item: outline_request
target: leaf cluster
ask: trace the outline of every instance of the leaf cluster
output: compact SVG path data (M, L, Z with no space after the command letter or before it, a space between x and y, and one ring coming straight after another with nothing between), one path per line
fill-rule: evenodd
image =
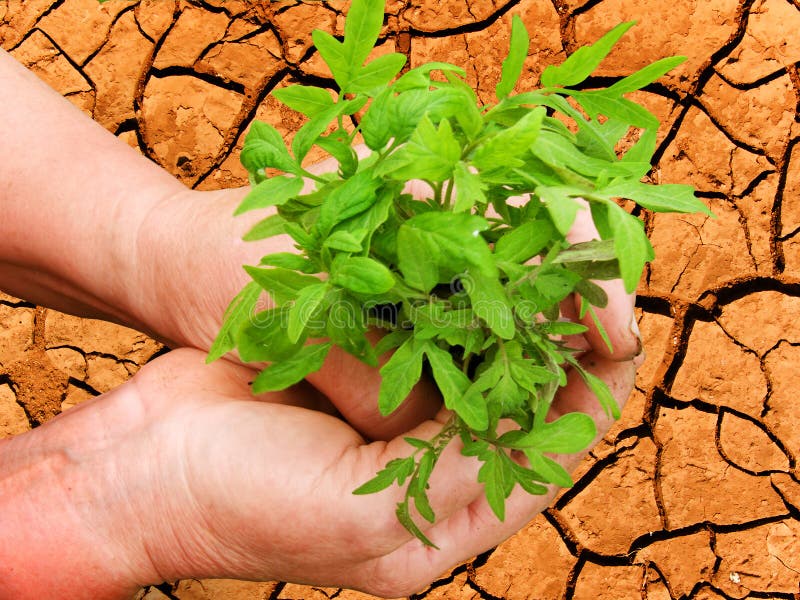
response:
M503 64L494 104L480 105L460 66L438 62L403 70L407 57L393 52L368 61L383 26L384 0L352 0L342 40L320 30L313 33L314 44L331 71L337 90L295 84L274 92L275 97L307 118L287 149L279 132L267 123L253 122L240 157L254 185L236 212L267 209L268 215L244 237L250 241L288 233L297 252L267 254L258 266L245 267L253 281L234 299L209 358L217 358L235 347L243 360L269 363L252 384L255 393L284 389L320 368L333 344L372 366L391 351L380 372L383 377L377 404L384 415L396 410L425 372L431 375L454 418L433 440L407 439L413 451L407 458L394 460L355 493L375 493L395 483L406 486L406 497L398 506L397 517L417 537L430 545L411 513L433 523L435 515L427 497L428 479L448 441L460 439L464 454L479 458L487 500L498 518L503 519L506 499L517 484L533 495L546 493L545 484L571 486L571 476L549 455L582 451L595 437L594 422L579 412L546 423L545 414L569 368L576 369L610 415L619 411L605 383L582 368L565 337L585 332L585 326L560 319L559 303L573 293L582 299L582 317L609 302L597 280L621 278L629 292L635 289L644 266L654 255L641 221L620 207L619 198L631 199L651 211L708 212L689 186L644 184L656 143L657 117L624 96L651 83L684 60L680 57L662 59L602 90L578 89L633 23L620 24L592 45L579 49L562 64L544 69L541 89L515 93L529 48L528 34L518 16L513 18L509 53ZM566 238L581 210L590 210L600 238L573 245ZM315 145L337 159L338 171L321 176L308 173L302 162ZM429 194L414 198L404 190L411 179L426 182ZM271 309L252 314L263 290L273 299ZM374 326L387 334L373 347L364 335ZM368 157L360 159L353 147L360 138L371 151ZM626 152L619 151L626 135L637 140ZM512 431L497 432L501 421L516 424ZM527 458L524 465L512 458L514 450Z

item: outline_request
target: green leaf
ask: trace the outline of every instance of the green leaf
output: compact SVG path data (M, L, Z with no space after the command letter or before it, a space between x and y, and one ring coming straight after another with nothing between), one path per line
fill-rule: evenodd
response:
M378 57L356 72L350 81L346 91L349 93L367 93L379 87L387 84L397 75L404 65L407 59L405 55L398 53L392 53Z
M396 101L393 88L387 88L374 98L361 120L360 126L364 141L369 148L375 151L380 151L386 146L392 136L391 113L393 109L392 104Z
M271 362L292 359L297 352L302 348L305 340L301 338L293 343L286 334L286 325L289 311L285 308L274 308L258 313L245 323L239 331L237 343L239 356L245 362Z
M367 97L361 96L345 102L340 101L317 114L305 124L297 131L292 141L292 150L298 163L303 160L308 152L318 139L328 128L332 120L343 114L350 114L351 111L356 111L366 102Z
M426 343L424 349L432 368L434 379L444 399L447 408L456 412L471 429L479 431L485 430L488 426L488 411L482 395L479 391L467 392L471 385L469 378L454 364L452 356L444 350L431 343Z
M345 252L360 252L362 249L362 245L358 238L348 231L340 230L332 233L325 241L322 246Z
M272 391L279 391L287 388L297 383L310 374L320 369L331 346L330 342L304 346L295 353L293 357L287 360L273 363L260 372L252 384L252 391L257 394Z
M525 221L519 226L504 233L495 244L494 251L496 259L518 263L522 263L539 254L551 241L555 235L554 227L546 220Z
M416 348L413 336L404 342L380 370L382 378L379 393L378 403L381 414L385 416L391 414L408 396L415 384L419 381L421 374L423 353L421 348Z
M617 197L632 199L645 208L657 212L673 212L688 213L701 212L709 215L713 215L708 207L694 195L694 188L688 185L668 184L652 185L636 181L628 181L623 180L614 182L598 191L598 194L604 195L610 198Z
M543 107L537 107L527 113L513 125L507 129L501 131L481 144L474 153L471 160L474 165L483 172L499 168L513 168L525 164L520 160L516 159L528 152L541 133L541 125L546 112Z
M541 452L549 453L570 454L585 450L594 439L597 433L597 428L592 418L584 413L575 412L565 414L554 421L545 423L528 434L519 442L521 446L529 446Z
M330 34L321 30L313 30L312 35L314 45L329 68L335 80L341 89L345 88L349 82L351 67L351 63L345 51L343 44L337 40Z
M564 236L568 234L574 224L578 211L581 207L575 197L578 191L573 188L564 186L540 186L536 188L535 192L545 203L548 212L557 230Z
M328 283L319 283L304 288L299 292L289 313L287 334L290 341L295 342L299 340L311 318L322 303L328 288Z
M383 264L371 258L365 257L348 257L335 262L331 274L331 283L361 294L382 294L393 288L396 280L390 270Z
M488 222L481 217L465 213L447 213L438 211L419 214L405 222L398 230L397 249L400 269L409 285L426 292L442 279L446 280L472 266L479 272L496 277L497 273L489 246L479 234L488 228Z
M470 270L462 282L471 300L473 310L487 325L495 334L504 339L512 339L516 332L516 325L512 308L504 288L496 277L488 276L478 271Z
M563 250L553 259L553 263L558 264L567 264L576 262L595 261L607 261L614 260L616 257L612 240L591 240L591 241L576 243Z
M349 138L345 135L338 136L334 134L330 136L319 136L316 140L316 144L327 152L339 162L339 172L342 178L346 179L352 176L357 171L358 165L358 156L350 144Z
M245 142L240 157L241 163L251 174L265 168L273 168L292 173L301 174L302 170L290 155L280 134L273 126L261 121L253 121L245 138Z
M604 309L608 303L608 297L605 291L599 286L588 280L584 279L576 284L575 288L575 292L580 295L582 300L584 300L590 304Z
M461 155L461 146L454 136L452 128L448 120L443 118L437 129L426 114L421 120L409 142L400 148L381 164L378 175L390 175L393 179L406 180L419 179L438 182L451 178L454 168Z
M349 218L365 211L375 203L377 198L376 193L381 183L369 169L358 173L330 193L328 197L323 201L319 218L316 226L323 235L327 235L335 225Z
M273 206L279 206L298 194L299 194L303 187L303 180L299 177L274 177L264 181L253 187L241 203L234 213L235 216L254 209L261 209Z
M667 73L687 60L686 56L674 56L661 59L620 80L605 90L611 94L616 94L623 95L641 89L660 78Z
M301 113L310 118L315 116L333 105L334 101L330 91L326 89L318 87L295 84L286 87L273 90L272 95L289 107L296 111Z
M279 267L310 274L318 273L320 270L319 266L305 257L291 252L281 252L263 256L259 265Z
M255 241L272 237L282 234L286 232L286 220L281 216L276 214L268 217L259 222L248 231L243 237L243 241Z
M466 73L463 68L449 63L433 61L434 62L425 63L411 69L401 76L392 86L393 90L397 92L401 92L416 89L420 89L429 90L431 83L430 74L434 71L441 71L445 73L452 73L462 77L466 77Z
M476 203L481 205L486 204L487 200L484 192L487 186L483 182L477 174L471 172L466 164L462 162L458 162L454 167L453 176L453 180L455 185L456 199L453 208L453 212L457 213L470 211Z
M344 56L347 62L355 70L362 65L376 44L383 23L385 0L353 0L346 17L344 28Z
M505 501L513 488L515 481L510 466L504 453L500 450L490 455L479 470L478 481L484 483L486 497L492 510L500 521L504 521L505 515Z
M626 212L614 203L607 204L609 221L613 232L614 246L619 264L621 276L627 293L634 293L638 284L645 264L654 258L653 249L645 233L643 224L640 220Z
M571 87L583 82L598 66L625 32L633 26L635 22L626 22L617 26L604 35L601 39L591 45L580 48L571 55L559 66L550 65L543 72L541 78L542 85L546 87Z
M277 303L282 304L287 301L295 299L300 291L305 288L319 283L319 279L313 276L298 273L292 270L280 268L271 268L267 269L249 266L243 267L254 281L270 294Z
M530 463L531 469L544 481L555 484L561 487L568 488L572 487L573 483L571 475L558 463L547 457L537 450L533 449L525 449L524 451Z
M206 363L212 362L220 358L235 347L236 343L235 334L250 317L253 309L262 291L261 287L255 282L250 282L235 296L226 310L223 319L223 323L206 357Z
M403 458L396 458L389 461L386 465L384 469L380 470L374 478L368 481L353 491L353 495L363 495L377 493L389 487L397 480L399 486L413 473L415 464L413 456Z
M592 118L596 119L598 115L603 115L610 119L623 121L633 126L643 128L657 128L659 124L658 118L642 106L625 98L611 95L605 90L598 91L574 92L570 93L581 105Z
M530 42L527 31L521 19L517 14L512 17L512 22L509 54L503 62L502 67L501 79L496 87L496 96L498 100L501 100L510 94L519 79L527 55Z
M438 550L438 548L422 531L414 522L410 515L408 501L398 503L396 511L396 516L398 520L406 529L411 534L425 545Z
M577 369L589 389L594 393L607 416L610 416L615 419L619 419L620 415L620 409L617 402L606 383L601 379L581 367Z

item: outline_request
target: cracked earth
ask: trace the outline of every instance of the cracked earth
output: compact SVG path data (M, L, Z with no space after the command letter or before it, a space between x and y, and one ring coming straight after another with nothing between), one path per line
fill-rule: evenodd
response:
M795 393L800 381L800 79L800 1L791 0L453 0L392 1L379 53L396 50L408 54L412 65L431 59L466 65L470 82L488 101L507 47L511 14L521 14L533 38L521 88L534 87L542 70L625 19L639 21L588 84L606 84L664 55L688 55L682 67L634 96L663 120L653 181L693 184L718 217L641 214L658 254L640 284L637 313L648 357L621 420L577 470L575 487L563 493L543 515L501 546L453 570L414 599L645 599L800 598L800 414ZM271 90L297 81L332 85L310 41L313 27L341 33L345 2L221 0L113 0L99 7L96 0L0 0L0 45L94 119L191 186L208 190L247 183L238 159L245 130L254 118L269 121L289 139L302 122L268 95ZM0 294L0 436L22 433L76 404L122 383L162 348L142 334L97 321L79 320ZM362 600L369 596L346 590L310 588L293 584L190 580L143 589L136 598Z

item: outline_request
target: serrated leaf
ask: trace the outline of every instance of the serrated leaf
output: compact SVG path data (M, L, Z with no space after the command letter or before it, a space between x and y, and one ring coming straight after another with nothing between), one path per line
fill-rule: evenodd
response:
M398 53L391 53L377 58L370 62L359 70L355 72L349 83L346 91L349 93L366 93L370 92L376 88L386 85L397 75L404 65L407 59L405 55Z
M425 63L411 69L404 74L393 84L392 88L397 92L402 92L414 89L421 89L428 90L431 84L430 73L437 70L447 73L452 73L462 77L466 76L464 69L451 63L432 61L434 62Z
M488 426L488 413L484 399L480 391L474 390L470 393L471 383L469 379L453 362L452 355L431 343L427 343L424 347L433 372L434 379L444 399L446 408L455 411L471 429L478 431L485 430Z
M516 325L512 308L505 290L497 277L489 276L477 271L470 271L463 281L464 286L470 298L474 312L480 317L495 334L504 339L512 339L516 332Z
M235 347L236 343L235 334L250 317L253 309L262 291L261 287L255 282L250 282L235 296L226 310L223 319L223 323L206 357L206 363L212 362L220 358Z
M292 141L292 150L298 164L302 161L320 136L327 130L332 120L343 114L348 114L352 111L356 111L366 102L367 98L363 96L343 102L341 101L325 109L316 115L306 123L296 132Z
M523 263L541 252L553 238L555 234L553 226L546 220L525 221L519 226L503 234L495 244L494 251L496 259L519 263Z
M492 510L500 521L504 521L505 515L505 501L514 485L515 481L509 465L499 454L503 451L499 449L496 453L492 453L480 468L478 475L478 481L484 483L485 495Z
M376 44L383 23L385 0L353 0L345 20L344 31L344 55L347 63L356 69L362 65Z
M597 192L608 197L620 197L633 200L645 208L655 212L675 212L686 213L701 212L709 215L713 215L708 207L695 196L693 187L688 185L668 184L652 185L636 181L627 181L623 180L614 182Z
M241 163L251 174L265 168L273 168L290 173L301 174L302 171L294 159L290 156L283 139L279 132L272 126L261 121L253 121L245 138L245 142L240 157Z
M457 213L470 211L476 203L482 205L487 203L484 191L487 187L478 175L471 172L466 164L462 162L458 162L454 168L453 175L453 179L455 186L456 199L453 207L453 212Z
M252 384L252 391L257 394L266 392L283 390L297 383L310 374L319 370L323 363L331 346L330 342L304 346L296 352L292 358L282 361L273 363L260 372Z
M544 423L519 441L520 447L531 447L541 452L549 453L568 454L576 453L586 449L594 439L597 433L597 429L593 419L584 413L574 412L563 415L554 421Z
M566 236L571 229L577 216L578 210L582 209L575 197L576 191L574 188L563 186L540 186L536 188L535 192L543 201L555 227L562 236Z
M396 516L398 520L406 529L406 530L425 545L438 550L438 548L422 531L413 521L410 515L408 501L404 502L398 503L396 511Z
M626 212L615 204L609 202L608 207L609 222L613 233L614 245L618 260L622 279L627 293L633 293L636 289L645 264L654 258L653 248L645 233L643 224L640 220Z
M415 464L413 456L403 458L396 458L389 461L383 469L379 471L375 477L362 485L352 492L355 495L363 495L377 493L389 487L395 482L402 486L403 481L413 473Z
M416 347L413 338L408 338L397 350L380 370L382 379L379 392L378 404L381 414L385 416L390 414L407 398L413 387L420 380L423 354L421 349Z
M261 209L273 206L280 206L293 197L300 193L304 185L302 177L274 177L264 181L253 187L241 203L234 213L235 216L254 209Z
M320 270L318 266L307 258L297 254L289 252L280 252L263 256L259 265L279 267L309 274L318 273Z
M496 96L498 100L501 100L510 94L519 79L527 55L530 42L527 31L521 19L517 14L512 17L512 22L509 53L502 64L501 74L501 78L496 87Z
M620 80L607 88L607 92L622 95L641 89L660 78L667 73L687 60L686 56L674 56L661 59Z
M244 266L245 270L253 279L257 283L274 298L278 304L282 304L286 301L295 299L300 291L305 288L319 283L319 279L309 275L301 274L291 270L280 268L263 268Z
M583 82L598 66L625 32L633 26L635 22L626 22L615 27L592 45L581 47L572 54L559 66L550 65L544 71L541 77L542 85L546 87L571 87Z
M579 368L578 371L589 389L594 393L607 416L611 416L615 419L619 419L620 415L620 409L617 402L606 383L601 379L583 368Z
M321 210L316 226L323 235L327 235L335 225L368 209L377 201L376 193L381 183L379 179L375 178L371 171L366 170L358 173L344 182L345 183L332 191L322 203Z
M546 113L544 107L537 107L529 111L510 127L501 131L481 144L475 151L471 159L472 164L482 171L489 171L493 169L502 168L506 169L520 166L524 163L519 158L528 152L541 133L541 126Z
M333 249L345 252L360 252L362 249L362 245L358 238L348 231L341 230L333 232L323 243L323 247L327 247Z
M361 120L360 126L364 141L369 148L375 151L380 151L386 146L392 136L391 133L392 127L390 114L393 109L392 103L396 101L393 88L387 88L374 98Z
M390 290L395 285L395 279L390 270L383 264L369 257L348 257L335 263L331 275L331 283L361 294L381 294Z
M421 119L417 128L408 143L402 146L380 165L378 174L405 181L415 179L438 182L451 178L454 168L461 155L461 148L453 133L452 127L447 119L443 119L437 128L426 115Z
M658 119L644 107L625 98L611 95L605 90L583 92L571 92L572 96L580 103L592 119L596 119L598 115L602 115L610 119L623 121L633 126L646 129L658 127L659 123Z
M328 283L319 283L302 289L298 294L289 312L287 334L291 342L295 342L301 337L309 321L317 309L322 303L328 288Z
M571 476L560 464L545 456L537 450L533 449L525 449L524 451L530 463L531 469L536 472L537 476L542 480L549 483L553 483L564 488L568 488L572 487L573 483Z
M351 64L342 43L337 40L330 34L321 30L314 30L312 33L312 39L316 48L327 65L339 87L342 89L349 83Z
M269 238L286 232L286 220L281 216L276 214L268 217L259 222L248 231L243 237L243 241L255 241Z
M272 91L272 95L284 104L296 111L301 113L310 118L329 108L334 102L333 98L330 91L324 88L295 84L283 88L279 88Z
M245 362L271 362L291 359L297 351L301 349L305 340L301 338L293 343L286 334L286 326L288 318L288 308L282 307L271 309L257 313L242 326L238 333L237 343L239 356Z

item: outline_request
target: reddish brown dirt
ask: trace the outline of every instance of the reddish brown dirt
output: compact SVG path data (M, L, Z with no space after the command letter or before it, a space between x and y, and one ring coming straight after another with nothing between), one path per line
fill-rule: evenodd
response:
M506 543L447 574L417 598L636 599L800 598L800 486L796 473L800 444L800 416L795 395L800 379L800 143L800 2L793 0L463 0L412 2L392 0L383 48L406 52L413 62L438 58L467 65L470 81L487 100L499 75L499 61L507 45L510 14L521 14L533 36L523 87L534 87L543 68L625 19L640 21L599 71L603 82L669 54L685 54L690 59L675 72L636 96L663 120L655 181L693 183L719 217L643 215L659 256L641 281L638 313L648 356L622 420L578 470L576 487L562 494L547 512ZM343 2L212 0L113 0L101 7L93 0L5 0L0 3L0 44L75 104L189 185L206 189L243 184L246 178L237 158L244 132L253 117L271 121L289 138L301 121L266 95L286 82L327 77L309 41L312 27L341 30ZM159 349L141 334L102 323L82 321L0 295L0 435L19 434L73 404L121 383ZM275 583L185 581L142 590L137 598L224 599L361 599L362 593Z

